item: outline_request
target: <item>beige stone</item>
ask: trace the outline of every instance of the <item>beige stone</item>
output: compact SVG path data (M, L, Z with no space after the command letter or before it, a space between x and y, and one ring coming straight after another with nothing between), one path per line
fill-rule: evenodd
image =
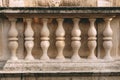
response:
M73 19L74 25L71 33L72 35L72 39L71 37L72 41L71 44L73 51L73 55L71 59L74 61L79 61L80 59L79 52L78 54L81 44L80 40L81 38L80 39L81 34L81 30L79 28L79 23L80 19L76 18Z
M109 7L113 6L113 1L115 0L98 0L98 5L97 3L98 7Z
M34 7L47 6L52 7L67 6L72 6L87 7L119 7L120 5L119 0L85 0L87 1L81 0L73 0L75 1L71 0L1 0L0 5L1 7L5 6L3 7Z
M34 57L32 55L32 51L34 44L33 39L34 41L33 35L34 37L34 33L32 27L31 28L32 23L32 19L28 18L26 19L27 25L24 35L25 33L25 46L27 53L26 57L24 58L27 60L34 60Z
M45 2L44 6L48 6L50 7L34 8L1 8L0 30L0 74L8 74L15 73L13 74L20 75L13 78L15 75L5 77L5 75L2 76L0 75L0 80L18 80L22 79L29 80L57 80L55 79L62 80L119 80L118 74L120 71L120 33L120 15L112 13L119 13L119 8L108 8L111 9L116 9L114 10L109 10L103 11L107 8L80 8L76 7L72 8L65 7L55 8L63 5L64 1L69 1L67 2L72 4L67 4L68 6L72 5L79 6L83 3L72 3L73 0L65 0L59 2L55 5L56 2L51 3ZM35 1L31 0L27 6L31 7L31 4ZM75 0L75 2L79 2L79 0ZM90 1L86 0L87 4ZM110 76L112 75L118 75L116 76ZM93 0L91 0L91 4ZM38 3L41 4L43 3ZM43 1L44 4L44 0Z
M11 26L8 33L9 39L8 37L9 43L8 45L11 52L11 58L9 59L14 60L18 60L17 55L16 57L16 53L18 46L18 41L17 43L18 37L17 39L18 33L18 31L16 29L16 20L18 19L12 18L8 19L11 21Z
M64 35L65 37L65 31L63 27L63 23L64 19L59 19L61 18L57 19L58 25L58 27L56 31L56 45L58 53L57 57L55 58L57 59L64 60L65 59L63 53L63 52L65 45L64 38L65 40Z
M12 31L8 28L10 27L11 29L11 21L6 18L2 20L2 24L4 25L3 29L1 33L3 39L0 43L5 43L0 45L4 47L2 47L1 56L1 60L9 60L3 65L2 63L1 69L2 71L2 67L6 72L7 70L12 71L17 73L26 72L32 72L41 73L46 72L56 73L63 72L68 73L69 71L72 72L88 72L86 71L93 72L115 72L120 69L119 68L119 35L115 35L120 33L119 32L119 16L118 16L114 18L110 21L112 17L112 15L109 19L105 13L104 17L101 13L98 17L98 14L88 14L74 14L76 15L69 14L65 15L63 13L59 18L57 14L34 14L28 15L30 14L26 14L19 16L18 14L14 14L11 18L15 17L16 23L14 20L14 30L8 35L9 31ZM11 37L17 37L18 41L18 47L12 45L16 51L15 52L18 59L17 61L7 59L11 57L11 52L10 48L8 51L8 45L9 41L8 40L11 35L13 36ZM115 49L109 44L105 42L105 44L104 45L104 40L103 38L107 39L104 37L109 37L113 39L111 40L106 40L111 42L113 40L115 40L115 42L113 41L113 46L117 49ZM112 52L108 54L113 58L112 60L108 59L103 59L108 53L106 54L105 50L110 51L110 47ZM32 17L36 17L38 21L39 22L35 21ZM87 57L91 57L92 54L92 58L87 59ZM29 18L25 18L29 16L31 17ZM16 39L12 41L16 42ZM87 44L89 40L90 44ZM16 18L17 17L23 17L21 18ZM81 15L82 17L79 16ZM17 36L16 34L17 31ZM107 47L105 46L108 45ZM95 58L98 57L97 59Z
M107 18L105 19L106 25L106 27L103 33L104 36L103 41L104 39L103 46L105 50L105 54L104 59L112 59L111 55L110 54L113 44L112 42L112 38L113 32L110 26L110 21L113 19L111 18Z
M0 7L4 6L3 5L3 1L1 0L0 1Z
M97 59L95 54L95 50L97 45L96 41L97 37L96 39L97 32L95 26L94 27L95 21L97 19L89 19L90 21L90 27L88 31L88 37L89 35L88 41L88 45L90 53L88 57L88 59Z
M9 7L24 7L25 5L24 4L24 0L9 0Z
M42 19L43 24L43 28L41 30L41 45L40 45L42 49L43 54L42 55L40 59L45 60L49 60L48 53L48 49L50 45L49 40L49 34L50 34L49 30L47 26L48 22L48 19Z
M65 59L63 53L63 49L64 51L65 44L64 39L65 41L64 35L65 37L65 31L63 27L63 23L64 19L59 18L57 19L58 25L58 27L56 31L56 38L57 42L56 40L56 45L58 53L57 57L56 58L56 59L63 60Z

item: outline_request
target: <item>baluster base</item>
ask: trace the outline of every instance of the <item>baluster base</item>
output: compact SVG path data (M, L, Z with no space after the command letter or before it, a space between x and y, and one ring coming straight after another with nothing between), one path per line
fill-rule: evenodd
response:
M46 55L42 55L40 59L41 60L45 60L46 61L50 60L48 56Z
M13 56L9 59L12 60L17 60L19 59L15 56Z
M27 56L26 55L25 60L34 60L34 57L31 55Z
M79 55L73 55L71 58L72 61L79 61L81 59Z
M88 59L91 59L96 60L97 58L98 57L91 55L93 56L88 56Z
M56 59L59 60L65 60L65 57L63 56L57 56Z
M107 60L113 60L113 59L110 55L108 56L104 56L104 58L102 59Z

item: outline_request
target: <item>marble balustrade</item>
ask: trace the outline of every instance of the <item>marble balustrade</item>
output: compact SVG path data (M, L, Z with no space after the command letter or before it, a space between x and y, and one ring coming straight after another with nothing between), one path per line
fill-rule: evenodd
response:
M79 25L81 20L80 18L73 18L72 21L73 21L73 25L72 30L70 34L71 34L71 41L72 53L71 60L74 61L80 61L82 59L80 55L79 49L81 48L81 39L82 32ZM66 33L63 26L64 22L64 18L56 18L57 26L55 33L56 37L55 40L56 40L55 44L57 51L57 55L55 59L56 60L66 60L66 58L63 53L65 48L65 37ZM42 28L40 32L40 45L42 52L42 57L41 55L40 60L44 60L46 61L50 60L50 58L48 54L48 50L51 44L50 45L50 40L51 40L49 36L51 35L50 30L48 26L48 22L49 18L44 18L40 19L42 23ZM24 42L25 49L27 54L25 56L25 60L34 60L35 58L33 56L32 52L34 45L34 31L32 27L32 23L33 19L31 18L27 18L25 19L26 25L24 33L25 38L24 36L25 44ZM98 59L96 55L96 51L95 50L98 45L97 44L97 30L95 25L96 19L97 18L89 18L89 23L88 36L88 40L86 42L88 43L89 53L88 57L84 59L89 59L94 60ZM16 55L17 49L19 45L18 44L18 32L16 28L16 24L17 18L9 18L10 23L11 25L9 29L8 35L8 39L9 43L8 45L10 52L11 56L10 59L13 60L19 60L17 56ZM112 34L113 34L112 30L110 26L110 21L111 23L112 18L104 18L105 26L105 28L103 32L103 46L105 51L105 55L103 59L107 60L111 60L112 59L111 55L112 41Z

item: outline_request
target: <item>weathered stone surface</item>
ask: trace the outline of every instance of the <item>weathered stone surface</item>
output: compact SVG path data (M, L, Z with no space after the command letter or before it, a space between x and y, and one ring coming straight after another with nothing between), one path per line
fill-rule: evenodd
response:
M9 7L25 7L24 0L9 0Z
M22 60L16 61L9 61L11 60L7 61L7 62L3 68L3 71L15 73L14 72L20 73L18 72L23 73L29 72L33 73L31 72L36 73L58 73L56 72L61 73L66 73L73 72L77 73L82 72L90 72L97 73L112 72L118 72L120 69L119 65L120 67L119 61L113 61L97 60L96 61L90 60L89 61L84 59L78 62L71 62L71 60L67 60L63 62L61 61L52 60L48 61L41 61L37 60L33 61L26 61ZM0 72L2 72L1 70ZM92 65L89 65L90 64Z
M120 0L85 0L87 1L81 0L73 0L75 1L71 0L1 0L0 5L0 6L4 7L2 6L7 7L36 7L47 6L52 7L67 6L72 6L87 7L115 7L115 6L119 7L120 6L119 1Z
M2 74L6 73L7 75L8 73L21 74L15 78L14 78L10 76L6 78L7 77L0 77L0 78L4 80L9 79L19 79L30 80L34 80L38 79L45 80L82 80L116 80L120 77L109 76L110 74L108 73L114 73L115 75L120 72L120 64L119 45L120 38L119 40L120 26L120 15L115 13L120 13L119 8L108 8L110 9L102 8L81 8L77 7L71 8L73 7L51 8L47 8L43 7L45 8L0 8L3 15L1 15L2 21L0 24L1 26L0 30L1 28L0 38L2 38L0 41L0 61L1 59L0 66L0 73ZM15 24L13 25L15 26L18 33L18 45L19 45L18 49L16 53L18 60L17 61L9 60L10 56L10 52L8 48L8 33L10 25L10 20L9 22L8 18L13 18L13 17L17 19ZM103 32L105 27L105 23L104 18L109 18L113 18L113 19L109 25L111 26L111 30L114 32L113 35L107 34L109 33L104 34L105 37L112 37L113 43L113 47L111 53L110 53L113 60L104 60L103 58L105 53L103 47ZM78 49L80 44L76 44L79 46L74 45L72 50L71 43L71 38L74 36L78 35L77 38L80 37L80 32L79 30L81 30L81 44L80 51L76 55L82 58L76 61L70 59L72 58L73 52L71 51L78 51L77 47ZM92 60L88 59L87 58L90 53L87 43L88 43L88 38L90 37L89 41L95 41L95 37L99 40L96 40L97 44L98 44L95 50L91 50L92 52L95 51L95 55L93 55L97 58L96 60ZM27 46L26 45L26 49L28 49L28 52L32 53L32 54L35 59L36 60L25 60L26 55L25 45L25 38L29 38L26 40L29 41L32 39L32 41L35 45L34 48L31 44ZM44 49L47 54L48 51L48 56L50 60L46 61L44 60L40 60L41 54L42 56ZM42 50L40 45L41 41L49 40L48 39L49 36L50 47L47 51L46 44L42 45ZM74 25L77 26L77 30L79 27L78 33L74 35L71 36L71 32L73 28ZM57 57L58 53L62 54L62 57L64 57L64 60L56 60L56 55ZM63 45L59 44L58 48L55 44L57 42L56 41L63 41L64 43ZM73 18L77 18L77 20L81 19L80 22L74 23L72 22ZM23 34L26 30L26 27L30 27L31 28L25 35ZM30 23L28 20L28 26L26 24L26 18L30 18ZM43 21L42 20L43 18L47 18L49 22ZM42 32L42 37L45 37L45 39L41 39L40 33ZM90 44L89 47L90 49L94 47L95 46ZM32 73L36 73L37 74L26 75L24 74ZM12 35L16 35L13 32L11 37L15 37ZM42 74L41 76L37 75L38 73ZM42 31L42 25L44 28ZM51 77L51 74L55 75ZM43 22L46 24L44 25L43 26ZM47 77L44 75L48 74ZM91 20L89 21L92 17L92 22ZM90 29L90 32L87 31ZM90 27L90 23L92 23L91 25ZM33 37L33 33L35 33L34 35ZM59 38L58 40L55 38ZM35 39L33 42L33 38ZM106 47L109 47L109 43L108 46ZM64 50L60 50L63 49L64 47ZM108 76L104 75L107 74ZM30 49L33 48L33 50ZM57 47L58 49L57 53ZM116 14L111 14L114 13ZM115 16L117 17L112 17ZM58 30L57 32L55 31ZM97 32L98 34L95 33ZM76 76L74 75L77 74ZM63 75L65 76L60 76ZM68 77L63 77L66 76ZM74 34L74 30L73 33Z
M65 14L69 13L67 14L74 13L72 14L77 13L75 14L80 16L78 17L84 18L93 17L88 14L98 14L100 17L99 17L95 15L94 16L94 17L98 17L99 19L102 15L103 17L107 16L105 15L106 13L108 17L109 16L113 15L111 14L116 14L120 13L120 7L107 7L109 8L104 7L100 8L102 7L36 7L38 8L34 7L30 8L32 7L22 8L24 7L20 8L22 7L17 8L19 7L8 8L4 8L0 7L0 13L7 13L11 16L12 16L14 15L8 13L23 13L21 14L17 14L18 16L16 17L21 18L24 16L29 17L33 17L31 18L38 16L39 13L40 14L45 15L44 18L52 17L53 19L53 13L57 14L56 15L55 17L59 17L58 16L62 18L63 17L65 17L65 16L64 16L60 14ZM71 15L66 15L66 17L67 18L73 18L74 14L73 16ZM30 16L26 14L32 14L34 16ZM86 15L88 16L82 16L78 14ZM48 15L47 14L47 13L52 13ZM44 16L40 16L39 14L39 17L43 17ZM68 16L72 16L73 17L68 17ZM25 14L23 14L24 12ZM36 14L33 14L34 13ZM85 13L87 14L84 14Z
M119 7L120 6L119 1L120 0L94 0L88 1L90 0L83 1L85 0L73 0L75 1L71 0L1 0L0 2L0 6L3 7L36 7L47 6L52 7L67 6L72 6L87 7Z
M118 76L111 76L107 75L102 77L103 76L98 75L100 76L94 76L96 75L90 76L80 76L82 75L76 76L67 77L69 76L65 77L67 76L60 76L56 77L56 75L52 76L49 76L49 77L44 74L19 74L15 75L15 74L10 75L9 73L9 75L7 74L5 75L1 75L0 79L3 80L23 80L21 79L28 80L32 80L30 79L35 80L57 80L55 79L60 80L119 80L120 77Z

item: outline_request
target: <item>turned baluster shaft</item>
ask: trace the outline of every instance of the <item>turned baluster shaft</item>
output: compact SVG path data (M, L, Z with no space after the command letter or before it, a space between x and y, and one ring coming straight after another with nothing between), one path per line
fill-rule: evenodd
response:
M57 18L58 26L56 32L56 41L57 39L56 43L57 51L58 51L58 55L57 55L56 59L64 60L65 58L63 54L63 51L65 46L65 42L64 39L65 41L64 35L65 37L65 31L63 27L63 23L64 19L59 18L58 20Z
M80 19L76 18L74 18L73 21L74 25L71 33L72 35L72 41L71 45L73 50L73 55L71 59L73 60L71 61L76 61L80 60L80 59L79 52L78 54L81 44L80 39L81 41L80 35L81 37L81 31L79 27L79 23Z
M33 35L34 37L34 33L31 25L32 23L32 19L28 18L26 19L27 25L27 26L25 30L25 34L24 32L25 36L25 46L27 53L26 57L24 58L27 60L34 60L34 57L32 55L32 51L34 44L33 39L34 41Z
M18 60L17 55L16 57L16 53L18 46L18 41L17 43L18 37L17 39L18 33L18 32L16 28L16 23L17 19L13 18L8 19L10 20L11 24L11 26L8 33L9 39L8 37L9 42L9 46L8 44L11 54L11 55L10 59L13 60Z
M96 19L89 19L90 23L90 27L88 31L88 37L89 35L88 41L88 45L90 53L89 54L88 59L97 59L95 54L95 50L97 45L96 40L97 30L96 32L95 25L94 24Z
M110 23L112 19L113 18L106 18L105 20L104 18L106 25L105 29L103 33L104 36L103 41L104 39L103 45L105 52L105 54L104 59L108 60L112 59L111 55L110 54L112 46L112 37L113 33L111 27L110 28Z
M47 26L48 19L44 19L46 18L42 19L43 25L42 29L41 30L41 45L40 43L43 53L43 54L40 59L45 60L49 60L48 53L47 52L50 45L49 40L49 34L50 34L49 30Z

